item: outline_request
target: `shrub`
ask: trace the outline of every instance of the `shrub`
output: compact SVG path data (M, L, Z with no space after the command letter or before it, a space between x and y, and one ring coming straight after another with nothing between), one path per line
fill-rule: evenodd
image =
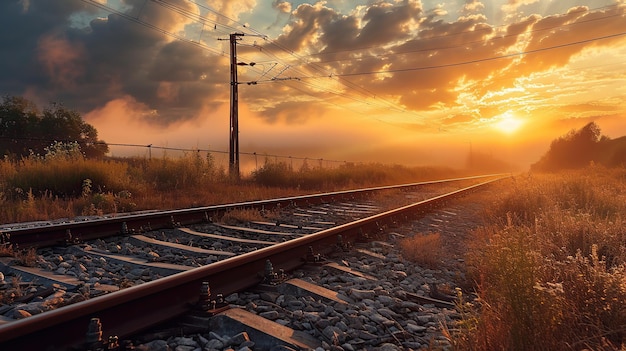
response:
M608 171L592 167L582 172L574 172L518 178L512 191L499 192L506 195L495 202L490 214L499 216L492 220L493 224L474 231L470 252L467 257L469 276L475 281L479 300L465 316L459 334L451 337L459 350L581 350L585 349L604 350L623 348L626 344L626 308L623 303L626 298L626 232L622 218L625 208L626 186L623 181L623 170Z

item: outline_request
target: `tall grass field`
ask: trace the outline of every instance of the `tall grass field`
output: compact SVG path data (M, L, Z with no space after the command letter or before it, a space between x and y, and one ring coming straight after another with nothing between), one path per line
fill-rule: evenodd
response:
M626 222L626 172L625 168L607 169L603 167L591 166L583 170L548 174L529 174L518 176L503 184L490 200L486 225L474 231L471 236L467 260L470 279L475 286L478 299L472 303L460 303L463 318L456 329L449 331L455 350L626 350Z
M336 168L308 167L294 169L288 164L268 160L251 174L239 179L232 179L222 167L218 166L211 154L189 153L181 157L171 158L166 155L156 158L90 159L84 157L77 145L58 144L48 149L44 156L33 155L14 161L7 158L0 160L0 223L8 223L122 213L144 210L161 210L194 207L274 198L348 189L458 177L470 173L446 168L426 167L409 167L375 164L346 164Z

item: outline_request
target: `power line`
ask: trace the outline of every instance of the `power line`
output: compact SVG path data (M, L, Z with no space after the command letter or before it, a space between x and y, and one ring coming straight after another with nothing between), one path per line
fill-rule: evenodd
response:
M305 56L300 56L293 51L284 47L275 41L270 41L270 44L275 46L300 61L303 65L311 67L322 74L304 74L296 75L290 78L295 78L304 83L304 79L325 78L335 78L348 89L361 90L364 95L384 102L386 105L404 112L407 110L393 102L384 99L365 88L355 84L345 79L346 77L355 76L413 71L451 67L471 64L523 55L531 54L543 51L556 49L560 48L614 37L623 35L626 33L617 33L619 34L610 35L543 48L519 52L506 55L496 56L479 59L446 64L398 69L348 73L334 73L318 65L318 64L332 61L325 61L309 62ZM621 14L611 14L607 16L599 17L562 25L538 28L532 30L524 33L529 33L571 26L579 24L602 20L613 17L623 15ZM469 46L466 44L462 46L455 46L425 49L411 52L429 51ZM355 100L357 98L350 98L348 93L339 93L329 90L331 94L342 96ZM265 80L258 80L254 83L274 82L274 78ZM407 52L388 54L382 56L389 56L412 53L407 51ZM617 4L608 6L597 8L598 9L617 8ZM499 40L514 35L506 35L497 37L491 40ZM580 9L575 12L590 12L594 10L587 9ZM457 33L452 33L446 36L461 34L465 32L459 32ZM321 89L320 85L316 85L317 89ZM484 41L477 41L476 43L484 43ZM377 55L372 57L381 57L381 55ZM425 39L416 39L415 41ZM431 40L436 37L427 39Z
M621 33L543 48L496 56L447 64L349 73L335 73L319 65L329 61L323 61L311 62L305 58L315 55L303 56L298 54L258 31L195 1L185 0L227 21L226 25L217 20L212 20L192 12L177 5L161 0L151 0L166 8L194 21L218 25L237 31L243 28L254 36L262 38L268 45L258 46L256 42L247 45L256 48L261 52L275 61L275 65L269 70L260 71L254 67L252 71L260 75L256 80L251 80L248 84L257 84L281 82L280 76L291 70L296 74L286 78L299 81L310 88L363 103L370 104L371 103L355 96L364 96L380 102L382 106L390 107L404 112L408 111L396 103L383 98L364 87L353 83L346 79L347 77L367 75L397 73L413 71L436 69L472 64L530 54L624 35L626 33ZM308 79L330 79L335 80L346 87L346 91L338 91L323 85L308 83L303 80ZM180 40L191 43L215 53L225 56L224 51L219 51L208 46L201 42L190 41L185 38L147 24L151 28ZM600 20L604 20L621 14L612 14L610 15L567 24L534 29L524 33L529 33L563 27ZM275 54L273 48L277 48L280 52L285 53L294 58L300 65L289 64L282 58ZM467 47L466 43L462 46L455 46L397 53L385 56L397 55L432 50L439 50L460 47ZM599 9L619 8L617 4L591 9L580 9L575 11L592 13ZM98 3L94 0L82 0L94 5L122 15L120 12ZM429 40L467 33L469 31L461 31L443 36L426 38ZM264 79L275 66L277 74L270 78ZM297 90L315 97L317 93L312 91ZM139 17L123 16L128 19L137 22ZM313 72L302 71L302 66L311 68ZM498 36L491 40L498 40L512 35ZM473 30L493 30L494 26L484 29L480 28ZM421 38L405 42L408 43L425 39ZM383 55L375 55L371 57L383 57ZM296 89L291 84L287 86ZM142 21L138 23L146 25Z
M205 152L213 154L229 154L229 151L211 149L195 148L170 147L151 144L116 143L113 143L101 141L87 143L90 145L99 145L127 147L147 148L151 150L177 151L180 152ZM240 151L240 154L250 156L263 156L275 158L299 160L322 160L331 163L349 163L349 161L328 159L321 157L305 157L286 155L251 152L246 152ZM56 142L66 143L75 142L75 140L55 139L51 139L28 137L10 137L0 136L0 140L12 140L33 141L44 142L52 144Z
M498 56L494 56L478 59L458 62L454 63L417 67L404 68L384 70L359 72L353 73L338 73L333 76L342 77L378 74L393 73L424 70L437 69L471 64L525 55L567 47L607 39L613 38L626 35L626 32L617 33L578 41L541 48L514 53ZM321 78L324 76L302 76L304 77L297 77L301 79L316 78Z
M478 40L465 43L462 45L447 46L398 52L376 55L360 56L360 58L365 58L370 57L375 58L388 57L419 52L425 52L437 50L442 50L466 47L473 44L484 44L489 42L519 35L520 34L507 34L492 38L488 41L482 40ZM403 42L403 45L419 41L443 39L459 35L484 31L490 31L509 26L510 25L501 25L501 26L477 28L470 30L454 32L442 35L413 39ZM608 16L593 18L577 22L532 29L523 33L534 33L558 28L562 28L596 21L605 20L608 18L624 15L621 13L615 13ZM329 51L322 51L310 54L303 57L311 57L352 52L379 48L379 46L366 46L347 50ZM570 13L586 12L590 13L602 9L607 9L613 7L617 9L618 5L609 5L601 7L586 10L577 10ZM321 63L339 62L352 59L351 57L346 59L315 61Z

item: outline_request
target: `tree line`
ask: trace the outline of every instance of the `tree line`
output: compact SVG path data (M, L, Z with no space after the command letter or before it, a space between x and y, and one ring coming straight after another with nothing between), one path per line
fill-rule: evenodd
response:
M612 139L602 134L599 126L595 122L591 122L578 130L572 130L566 134L552 141L549 150L542 156L540 160L531 166L531 170L538 171L556 171L568 169L576 169L583 168L591 164L597 164L611 167L626 166L626 137L622 137L617 139Z
M98 139L98 132L93 126L85 122L79 113L69 109L58 103L52 103L42 111L31 101L23 97L7 95L3 97L0 106L0 157L16 160L33 155L44 155L47 148L57 143L77 143L83 156L89 158L102 158L108 151L108 144Z

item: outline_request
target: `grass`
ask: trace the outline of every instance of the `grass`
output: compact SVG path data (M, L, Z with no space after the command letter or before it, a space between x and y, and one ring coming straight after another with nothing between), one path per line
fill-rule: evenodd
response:
M250 175L238 180L231 179L222 167L217 165L211 154L202 156L196 151L177 158L171 158L166 155L160 158L136 158L96 160L83 158L78 150L61 148L50 152L45 156L31 156L18 161L0 160L0 223L8 223L128 212L143 210L184 208L291 196L369 186L376 186L404 182L412 182L462 176L462 172L446 168L386 166L379 164L347 164L336 168L306 167L296 170L284 163L267 162Z
M20 266L32 267L36 267L38 258L35 248L28 248L30 249L16 250L13 252L13 256L15 263Z
M624 169L605 169L601 167L591 167L582 171L518 177L502 187L488 212L489 224L473 231L467 260L469 272L479 298L476 303L462 306L464 317L456 333L450 335L456 350L617 350L626 348L626 230L623 216L626 212L626 173Z
M398 244L403 257L408 260L424 267L433 268L437 267L440 263L442 252L441 233L437 233L425 234L417 233L412 236L401 239Z
M13 302L14 300L24 296L25 292L21 284L21 276L12 276L9 282L9 287L4 289L0 291L0 303L9 304Z

